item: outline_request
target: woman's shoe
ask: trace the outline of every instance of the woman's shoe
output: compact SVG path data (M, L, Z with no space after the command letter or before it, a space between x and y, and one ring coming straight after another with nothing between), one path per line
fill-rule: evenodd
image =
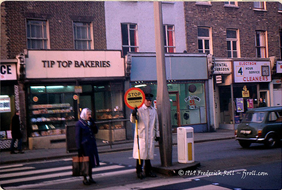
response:
M86 185L90 185L90 182L87 180L83 180L83 184Z
M93 178L91 178L87 181L91 184L96 184L96 181L93 180Z

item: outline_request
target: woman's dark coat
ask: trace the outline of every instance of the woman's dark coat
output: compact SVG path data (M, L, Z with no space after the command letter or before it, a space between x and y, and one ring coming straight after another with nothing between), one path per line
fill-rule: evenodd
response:
M90 125L88 125L87 121L85 121L81 119L76 123L76 130L75 128L76 134L76 143L78 150L83 152L83 155L88 156L89 156L89 160L92 167L98 166L99 164L99 159L96 141L95 136L98 132L98 129L92 118L90 118Z
M22 132L21 134L20 126L19 115L17 115L15 114L12 119L11 126L12 134L12 138L14 139L18 139L22 138Z

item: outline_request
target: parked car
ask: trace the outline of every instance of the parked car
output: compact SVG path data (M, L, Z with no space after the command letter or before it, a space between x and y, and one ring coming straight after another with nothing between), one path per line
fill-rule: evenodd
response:
M242 122L238 126L235 132L235 138L243 148L247 148L253 143L264 143L265 146L269 148L276 146L282 139L282 106L276 107L262 107L248 110Z

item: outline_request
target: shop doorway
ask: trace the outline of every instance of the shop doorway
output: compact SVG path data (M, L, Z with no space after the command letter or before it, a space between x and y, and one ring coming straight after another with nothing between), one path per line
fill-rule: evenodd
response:
M180 117L180 113L179 96L179 92L177 91L170 91L169 94L170 103L171 107L171 121L173 132L176 132L177 127L180 127L181 125Z
M260 91L260 98L262 98L263 102L265 102L267 106L271 105L269 103L269 91ZM259 104L259 101L258 102Z
M220 122L219 122L221 125L233 123L233 116L232 107L231 94L231 90L230 86L219 86L219 90L220 112Z

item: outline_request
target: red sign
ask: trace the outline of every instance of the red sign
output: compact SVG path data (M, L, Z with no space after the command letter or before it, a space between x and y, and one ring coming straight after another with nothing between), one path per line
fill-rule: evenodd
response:
M143 91L141 89L137 88L131 88L127 90L124 96L124 100L126 105L127 105L128 108L133 109L137 107L138 108L140 108L144 103L145 99L145 95Z

